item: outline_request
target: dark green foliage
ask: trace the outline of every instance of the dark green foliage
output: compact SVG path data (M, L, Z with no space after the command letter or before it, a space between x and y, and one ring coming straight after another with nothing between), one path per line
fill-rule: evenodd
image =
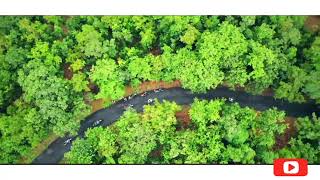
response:
M1 135L0 148L0 163L17 163L17 161L21 156L25 156L39 143L40 143L43 138L47 136L48 131L45 127L46 125L46 121L44 121L36 108L32 108L28 107L28 105L21 101L17 101L14 106L10 106L7 111L9 114L0 116L0 131Z

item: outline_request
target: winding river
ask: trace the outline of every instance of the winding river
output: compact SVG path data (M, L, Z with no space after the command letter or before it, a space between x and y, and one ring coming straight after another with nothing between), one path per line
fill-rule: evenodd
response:
M220 87L205 93L195 94L188 90L181 88L175 88L165 89L159 92L149 91L143 96L139 94L126 101L122 100L119 101L107 108L98 111L90 115L82 122L77 136L71 137L65 137L59 138L50 144L48 148L33 161L32 164L58 164L63 158L65 153L69 151L72 145L72 142L66 145L64 145L65 140L72 138L72 141L78 137L83 137L86 130L91 127L95 127L95 121L102 120L99 126L108 126L116 121L123 113L126 107L130 104L139 112L143 111L143 106L147 103L148 99L152 99L156 98L160 101L166 100L175 102L180 105L187 105L192 103L195 98L208 100L218 98L233 98L234 102L238 102L240 106L244 107L247 106L260 111L266 110L270 108L275 107L286 112L287 116L301 117L306 116L311 116L313 112L320 113L320 107L313 102L303 103L304 104L294 103L289 103L288 101L275 99L269 96L253 95L245 92L237 91L233 91L225 87Z

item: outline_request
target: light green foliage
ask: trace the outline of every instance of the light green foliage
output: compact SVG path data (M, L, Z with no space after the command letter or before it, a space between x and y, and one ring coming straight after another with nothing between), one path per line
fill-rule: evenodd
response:
M96 160L100 163L114 164L115 162L113 156L116 152L117 150L115 146L115 134L114 134L109 130L111 129L104 129L101 127L97 127L99 128L90 129L87 131L85 135L86 139L78 139L74 141L72 146L71 151L65 154L66 161L72 164L89 164L94 163ZM96 158L96 154L100 154L101 158Z
M124 96L124 77L118 66L115 64L114 60L110 59L102 59L97 61L95 66L92 67L90 75L89 75L91 80L96 83L97 83L100 89L100 92L96 95L96 99L100 98L104 98L119 99Z
M52 23L55 25L59 25L63 23L63 17L61 16L45 16L43 17L47 22Z
M79 108L81 112L86 112L86 106L76 100L78 95L71 91L71 87L68 85L67 81L57 76L58 71L58 67L61 61L60 57L49 52L48 43L39 43L31 50L31 54L29 57L33 59L27 63L18 73L18 82L24 92L23 99L27 102L34 105L35 107L39 109L38 112L43 120L48 123L47 126L52 128L55 133L61 135L70 131L74 133L78 127L80 119L74 120L76 114L72 113L80 113L76 110ZM72 103L68 100L71 96L75 99ZM67 112L71 109L71 113Z
M113 133L108 129L104 129L102 133L100 134L100 138L98 142L98 153L104 158L103 163L110 164L115 164L115 161L113 156L117 153L118 150L115 144L116 142L116 135ZM90 138L89 136L88 138Z
M257 40L260 42L267 42L271 40L272 40L273 36L274 36L275 32L270 25L269 25L265 23L262 24L255 29L256 35Z
M146 105L142 114L138 114L134 109L128 109L115 124L104 129L102 127L91 129L87 132L85 141L88 141L95 150L94 163L121 164L143 164L147 163L182 164L227 164L232 163L239 164L272 163L275 158L282 157L302 157L307 159L314 164L319 156L319 148L313 146L311 140L319 141L318 132L319 119L314 117L312 124L308 118L299 118L296 126L298 130L298 140L292 139L285 148L278 150L274 150L276 137L283 134L287 126L284 121L284 113L275 109L271 109L258 113L252 109L248 108L242 108L237 104L227 104L222 100L213 100L209 101L196 99L192 105L189 112L192 122L188 129L179 129L175 113L182 109L177 104L165 101L160 104L157 100L154 105ZM75 153L79 150L73 149L69 153ZM67 161L71 163L74 161Z
M295 126L297 129L297 135L289 141L289 147L287 147L279 151L280 157L288 157L303 158L307 159L310 164L318 164L320 159L320 149L319 145L320 133L319 134L320 126L320 118L319 118L314 115L313 115L312 119L308 118L309 117L300 118L295 122Z
M156 135L151 128L149 123L142 123L141 119L138 114L129 111L129 112L125 113L121 120L117 123L116 127L119 131L118 138L121 144L120 147L120 152L121 154L118 160L120 164L140 164L145 163L149 154L156 146Z
M315 69L319 70L320 68L320 37L318 37L320 36L316 37L310 48L306 49L304 49L304 53L305 55L314 67Z
M149 81L147 80L154 81L159 81L163 75L163 71L166 67L167 66L164 61L163 62L159 56L148 55L143 58L140 58L135 56L131 58L128 66L128 70L133 81L136 80Z
M254 136L253 143L260 151L260 148L265 151L273 147L275 143L275 139L276 135L278 135L283 134L286 128L287 128L287 124L284 123L285 113L280 111L278 111L275 109L269 109L269 110L262 112L253 123L252 136Z
M134 27L136 31L138 31L141 38L140 42L143 48L147 49L152 47L153 43L154 44L157 37L156 34L156 25L154 19L153 21L153 17L145 16L134 16L132 18L134 22L135 27Z
M295 157L290 155L292 154L288 153L285 149L282 149L280 152L280 153L276 151L264 151L260 153L259 154L260 157L262 162L265 164L273 164L275 159L279 158L279 154L286 154L288 154L284 156L282 155L280 156L284 158L286 157L287 158L293 158Z
M320 139L320 119L319 117L317 118L314 114L312 119L307 118L309 117L301 118L297 118L299 119L295 122L296 124L296 126L299 131L298 137L302 139L314 140L316 141Z
M157 100L154 106L145 106L143 116L131 109L127 110L117 122L113 126L103 129L102 127L91 129L86 133L86 138L84 141L88 142L93 147L94 151L99 156L95 156L96 162L100 163L115 164L113 163L126 164L141 164L146 163L151 152L160 146L160 143L165 143L171 137L167 135L174 133L176 123L175 114L176 111L180 110L180 107L174 103L166 102L160 104ZM77 161L77 157L67 155L69 164ZM77 154L79 149L83 148L73 149L67 154Z
M145 29L146 30L140 32L141 40L141 42L142 46L146 48L151 47L151 46L154 42L156 39L156 35L154 33L154 29L150 27L151 28Z
M89 91L88 85L89 83L86 79L86 75L80 72L80 73L73 74L73 76L70 82L71 82L71 83L73 87L75 92Z
M181 110L181 107L176 104L171 102L165 101L162 103L160 103L156 100L154 105L152 106L148 105L144 107L144 113L142 116L142 121L144 121L150 123L154 134L155 132L158 136L160 143L165 143L166 139L171 137L167 137L167 135L172 133L175 129L174 127L177 123L175 115L176 112Z
M186 164L198 164L213 163L217 163L224 148L223 143L221 143L221 138L216 128L208 128L205 133L199 133L201 132L187 130L182 132L177 132L175 136L169 140L164 148L163 154L165 163Z
M205 29L207 29L211 31L211 30L215 30L218 26L220 23L219 17L217 16L201 16L202 23Z
M316 33L308 32L304 27L306 16L67 16L1 16L0 22L0 124L1 162L15 163L23 155L29 156L32 148L52 132L63 135L67 132L75 133L82 118L90 112L84 102L83 93L89 91L88 84L97 85L99 92L94 97L116 100L123 97L126 84L136 86L145 81L169 81L179 80L184 88L197 92L204 92L225 83L232 88L240 86L253 93L260 93L267 88L275 90L276 97L295 102L301 102L308 99L320 101L320 65L319 61L320 39ZM250 110L235 105L229 106L222 101L204 102L200 101L193 105L195 110L191 109L192 122L189 128L178 133L174 130L179 124L174 121L173 111L167 114L150 107L146 107L149 111L138 119L149 122L143 125L144 129L130 129L133 134L131 141L138 147L136 154L127 147L125 153L119 154L119 140L114 138L119 133L110 129L102 132L98 131L89 136L98 143L79 143L83 148L87 146L92 149L84 154L85 158L72 161L88 163L118 163L120 155L122 163L251 163L253 155L257 163L271 163L273 158L284 156L288 157L301 156L309 158L313 162L319 162L315 140L310 139L315 129L304 135L297 135L287 147L279 150L273 150L275 136L282 133L282 125L276 128L273 124L282 123L275 120L273 116L283 119L278 113L257 116ZM73 78L67 81L64 76L68 74L63 68L71 64ZM139 136L145 134L149 137L139 144ZM151 156L160 152L167 155L155 158ZM168 104L165 109L178 109ZM228 152L227 159L222 152ZM250 149L255 150L255 157ZM306 151L299 151L301 147ZM157 108L164 107L158 104ZM154 138L152 133L157 132Z
M180 16L162 16L164 17L159 17L159 29L162 35L160 38L160 42L161 46L165 44L167 44L171 46L169 47L175 48L180 40L180 37L186 34L187 33L191 33L190 30L191 25L192 27L197 28L192 30L192 34L196 33L196 29L201 29L201 17L199 16L188 16L184 17Z
M307 93L311 98L316 100L318 104L319 102L320 104L320 67L318 71L314 71L310 72L310 73L307 78L308 78L305 84L305 86L303 90L303 92Z
M37 21L31 22L31 20L26 18L24 18L20 20L19 21L17 24L19 28L19 29L22 33L22 37L21 35L20 38L22 41L26 41L27 43L31 43L36 42L40 40L45 40L43 41L49 40L48 30L49 28L47 24L42 24L41 22Z
M60 16L44 16L43 18L46 20L48 24L53 24L53 30L52 34L56 37L54 38L61 38L63 35L64 34L62 25L64 20L64 17Z
M37 75L20 73L19 75L20 83L26 93L25 100L30 103L32 102L39 110L38 112L41 116L44 121L51 122L47 125L53 125L53 131L57 134L62 135L66 132L70 131L75 132L79 125L79 121L70 121L70 119L74 119L72 110L69 114L68 109L78 108L74 104L75 102L70 103L68 98L76 95L70 92L70 88L65 80L54 76L44 77L37 77ZM32 83L28 83L31 81Z
M58 67L62 61L60 57L52 53L49 48L49 44L46 42L40 42L40 41L36 43L35 47L31 49L31 54L30 52L29 58L35 59L36 60L41 61L47 66L51 66L57 68L59 68Z
M201 40L198 45L200 57L214 64L219 64L223 67L234 67L233 63L241 63L241 60L238 58L242 55L247 51L247 43L244 37L241 33L238 28L233 25L226 23L222 23L217 32L204 32L201 37Z
M273 84L275 78L277 77L279 68L279 63L277 57L277 55L270 49L269 49L261 44L253 41L251 41L250 46L251 51L248 56L248 65L252 67L252 71L249 75L250 77L249 89L251 88L253 92L260 93L266 88ZM253 86L253 89L252 88L251 86Z
M192 117L192 122L196 125L199 131L205 131L208 125L220 119L220 112L222 109L222 105L224 105L224 101L209 101L195 99L195 100L193 103L189 112L191 119Z
M305 55L309 61L309 66L311 66L309 71L310 71L307 78L304 89L303 91L308 94L311 98L316 99L319 104L320 100L320 95L319 91L320 85L320 60L320 37L316 37L316 38L309 49L305 49L304 52Z
M247 145L240 145L240 147L239 148L235 148L231 146L227 146L226 150L223 155L224 157L224 163L230 162L244 164L253 164L255 163L254 159L255 155L256 155L254 150L250 147Z
M80 70L84 67L85 63L85 61L83 60L78 59L70 65L72 69L73 72L76 72Z
M86 56L90 57L91 56L98 58L101 57L101 56L103 52L102 37L100 33L92 26L88 25L83 25L82 28L82 32L80 32L76 35L76 39L78 43L78 46L81 52L83 52Z
M46 82L46 79L50 77L56 73L57 69L53 66L46 66L42 63L41 62L36 60L31 60L33 61L29 61L24 67L22 71L21 69L18 73L19 74L18 81L24 92L25 92L24 99L28 102L29 102L36 97L35 96L39 93L37 92L44 87Z
M201 36L201 38L197 46L199 50L199 54L201 59L203 59L203 64L205 68L209 68L217 69L218 65L219 69L224 69L226 81L234 85L238 84L243 85L247 81L248 75L246 74L244 58L242 56L247 52L247 48L248 44L244 36L237 27L228 23L222 23L216 32L204 32Z
M241 26L245 26L246 27L254 25L256 20L256 16L241 16L241 20L243 21L240 22Z
M104 56L107 56L111 58L116 58L118 51L116 44L115 39L110 39L112 40L105 40L103 43L103 51L107 53L104 54Z
M200 61L195 53L183 47L177 54L174 58L173 66L178 68L173 70L175 71L173 72L177 79L180 79L183 87L190 89L195 92L203 92L207 90L215 87L222 82L223 78L223 72L221 72L216 64L209 62L207 62L211 64L206 66L203 62Z
M77 140L73 142L72 146L71 151L65 154L65 157L67 161L73 164L89 164L93 163L94 155L94 150L91 144L90 145L90 141L83 140L81 139L77 139Z
M276 27L280 37L281 37L283 42L288 44L290 43L294 45L296 45L300 42L301 38L301 34L299 30L304 27L304 20L307 18L304 16L295 16L297 17L291 16L270 16L270 18L271 22L275 24Z
M129 42L131 42L133 38L132 31L134 27L134 23L132 18L128 16L104 16L101 18L101 22L105 24L106 27L111 29L112 31L112 37L118 41L122 43Z
M68 49L71 43L71 41L69 40L63 39L65 40L57 40L53 41L51 48L50 48L52 53L58 56L62 59L66 59L69 54L69 49Z
M320 153L320 148L312 146L310 143L306 142L304 142L300 139L292 138L289 143L289 147L286 148L279 151L279 157L284 158L302 158L307 159L309 164L317 164L319 163Z
M180 37L180 40L183 42L188 45L192 45L198 38L198 37L200 34L200 32L194 27L190 25L189 25L187 30L184 35Z
M246 108L242 108L237 104L233 105L223 107L223 114L222 118L218 120L218 124L221 128L221 133L227 141L234 145L240 145L246 142L249 138L249 126L256 117L255 113L252 109Z
M307 75L305 71L302 69L298 67L292 66L288 71L288 78L289 76L288 82L285 82L281 81L279 86L276 90L275 93L275 97L278 98L283 98L287 99L291 102L295 101L298 102L303 102L306 100L301 92L301 91L305 84L307 79Z

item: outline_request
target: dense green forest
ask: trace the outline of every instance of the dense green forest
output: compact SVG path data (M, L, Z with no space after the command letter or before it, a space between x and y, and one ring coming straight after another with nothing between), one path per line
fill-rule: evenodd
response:
M284 135L288 125L285 121L285 113L272 109L259 113L252 109L248 108L242 108L236 103L226 104L224 100L200 101L196 99L192 105L189 114L191 118L191 123L184 125L176 119L175 113L182 108L173 102L155 103L155 105L145 105L143 114L138 113L132 109L127 110L119 120L114 124L106 128L98 127L87 130L85 139L77 139L74 143L70 152L65 155L67 163L78 164L155 164L235 164L273 164L273 160L280 157L295 158L305 158L312 164L318 164L320 160L320 149L319 145L320 133L320 120L313 116L313 119L305 118L300 118L294 123L297 130L296 135L291 138L287 146L283 147L277 146L276 142L276 138Z
M320 39L319 32L310 32L303 26L307 17L303 16L0 16L0 163L17 163L21 157L28 156L34 148L52 133L62 136L68 133L75 134L82 119L90 113L89 101L100 98L114 100L119 100L124 96L126 85L136 87L144 81L169 81L180 80L184 88L197 92L204 92L226 83L230 88L241 87L252 94L260 94L267 88L274 89L275 97L293 102L304 102L310 100L320 103ZM226 152L237 151L241 148L250 155L239 159L232 157L221 157L219 152L211 152L220 158L212 159L199 155L199 160L192 154L182 158L178 155L184 152L171 152L169 146L175 151L180 142L193 134L197 137L198 133L217 133L207 129L209 124L205 124L195 131L190 131L174 136L178 144L167 144L164 163L201 162L228 162L251 163L258 157L255 162L269 162L268 158L278 155L262 152L256 142L246 139L230 139L223 137L224 141L232 141L229 147L223 147L219 140L214 146L228 148ZM112 148L105 154L88 140L80 140L73 146L85 147L80 143L86 143L89 148L83 149L84 152L101 152L93 159L75 160L70 162L117 162L121 163L155 161L144 156L159 143L154 141L155 135L148 135L146 142L152 142L142 149L138 159L131 159L136 156L122 147L124 155L115 160L112 153L119 147L105 143L106 148ZM129 111L122 117L132 121L140 118L136 113ZM166 135L174 122L168 122L158 134ZM215 148L211 143L199 150L187 153L197 153ZM293 147L305 145L303 138L292 141ZM174 112L178 106L166 104L168 111ZM104 138L113 138L114 134L110 133L106 130ZM252 129L253 125L244 124L246 129ZM201 123L201 119L194 117L195 123ZM93 130L88 135L102 129L98 128ZM222 138L221 134L211 137ZM282 132L276 129L270 133ZM243 141L242 146L236 144ZM291 147L290 152L294 153Z

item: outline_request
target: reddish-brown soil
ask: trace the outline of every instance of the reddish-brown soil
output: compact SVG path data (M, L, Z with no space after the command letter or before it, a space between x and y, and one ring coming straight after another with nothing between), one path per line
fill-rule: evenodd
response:
M99 87L90 80L89 81L88 87L92 93L97 94L99 91Z
M272 88L268 88L266 89L262 92L263 97L264 96L274 96L274 90Z
M135 93L141 93L143 92L152 90L162 88L162 89L166 89L176 87L180 87L181 85L180 81L177 80L169 83L164 81L149 81L143 82L143 83L138 86L140 87L134 88L130 86L127 86L125 89L125 97L129 96Z
M64 34L67 35L69 32L68 28L66 27L68 26L63 25L62 28Z
M308 16L308 17L305 23L305 27L310 30L314 32L319 31L320 29L320 16Z
M189 115L190 106L183 106L181 111L176 112L175 116L178 122L178 125L177 130L181 130L186 129L188 128L191 122L191 119Z
M103 99L98 99L91 102L92 109L92 112L95 112L103 108L104 107L104 103Z
M162 153L163 147L160 147L156 149L151 152L150 151L149 157L153 158L157 158L162 156Z
M291 138L292 137L294 136L297 130L296 129L294 123L296 120L296 118L292 117L286 117L285 119L285 123L288 124L288 128L286 129L284 134L276 138L276 144L274 148L276 150L282 149L283 148L287 145Z
M63 66L64 72L64 78L70 80L71 80L73 76L73 72L72 71L69 63L65 63Z
M244 92L245 91L245 87L241 86L237 86L236 85L235 90L238 91ZM227 87L229 87L228 85Z
M152 55L157 56L161 54L161 48L159 47L155 47L151 49L150 52Z

